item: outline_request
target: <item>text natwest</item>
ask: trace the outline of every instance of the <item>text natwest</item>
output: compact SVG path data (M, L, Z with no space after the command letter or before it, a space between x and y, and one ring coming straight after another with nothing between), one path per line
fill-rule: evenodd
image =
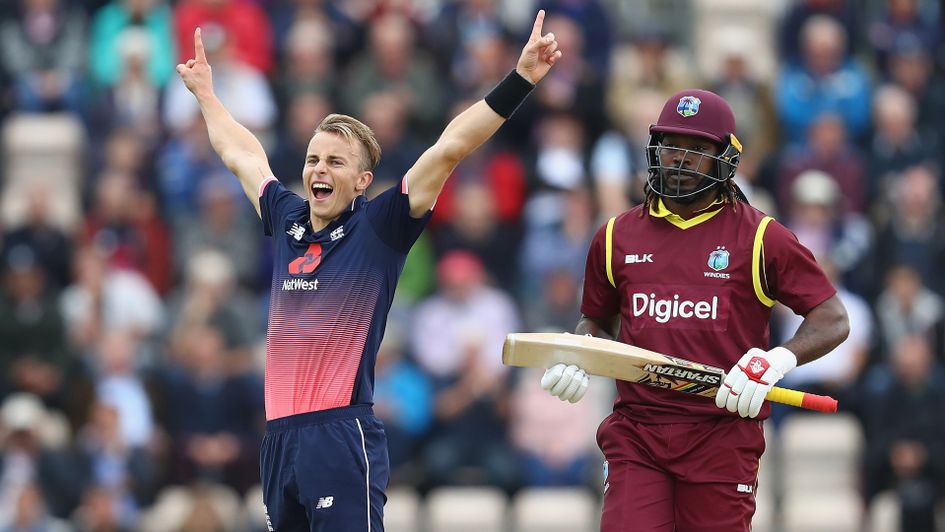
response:
M310 280L306 279L295 278L283 280L282 290L286 291L293 290L317 290L318 286L318 279Z

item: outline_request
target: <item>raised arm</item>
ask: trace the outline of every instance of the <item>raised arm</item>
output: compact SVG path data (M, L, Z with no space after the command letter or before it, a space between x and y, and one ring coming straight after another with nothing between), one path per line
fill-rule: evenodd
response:
M272 174L267 157L262 146L252 133L233 118L213 92L211 68L207 61L201 37L199 26L194 33L195 49L195 58L188 60L186 64L178 64L176 69L188 90L192 92L197 100L208 129L211 144L229 170L238 177L244 191L259 215L259 188L263 181Z
M549 71L562 54L553 34L540 35L545 14L542 9L537 15L528 42L524 47L515 70L484 99L474 104L451 121L433 146L426 150L406 174L408 193L412 216L419 217L432 208L445 182L457 164L491 137L524 99L530 91Z

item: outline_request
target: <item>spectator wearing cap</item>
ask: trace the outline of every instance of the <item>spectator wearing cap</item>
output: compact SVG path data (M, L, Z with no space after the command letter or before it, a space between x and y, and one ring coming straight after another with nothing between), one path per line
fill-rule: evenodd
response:
M866 289L865 283L873 279L862 269L869 268L869 253L873 244L873 230L868 220L860 214L843 211L841 190L833 176L819 170L807 170L798 175L791 186L792 200L787 213L786 225L814 255L828 259L840 278L858 290Z
M68 452L53 445L52 432L46 429L51 426L49 412L38 397L29 393L19 392L7 396L0 407L0 529L27 530L60 530L54 517L67 518L78 503L81 491L82 478ZM22 524L28 528L15 528L14 524Z

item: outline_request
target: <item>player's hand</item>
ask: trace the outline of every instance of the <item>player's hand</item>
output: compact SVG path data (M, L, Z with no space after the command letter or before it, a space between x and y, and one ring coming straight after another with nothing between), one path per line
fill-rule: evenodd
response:
M537 15L528 41L524 47L516 67L518 74L533 84L536 84L544 78L555 63L562 56L562 52L558 49L558 44L552 32L542 36L541 32L545 14L545 10L539 10Z
M557 397L561 400L576 403L582 398L587 390L589 383L589 378L584 370L575 365L567 365L560 363L548 369L547 369L541 380L541 387L546 390L552 395Z
M198 98L213 92L211 68L207 60L201 36L201 31L199 27L195 31L194 36L195 58L189 60L184 64L178 64L176 70L187 88Z
M728 373L724 382L717 392L716 405L731 412L738 412L739 416L753 418L757 416L767 394L786 373L797 366L797 358L789 349L779 346L769 351L753 348L743 355Z

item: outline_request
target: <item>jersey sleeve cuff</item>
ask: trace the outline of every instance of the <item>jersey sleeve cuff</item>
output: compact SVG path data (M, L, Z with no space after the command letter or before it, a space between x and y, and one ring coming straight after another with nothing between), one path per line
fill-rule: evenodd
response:
M258 197L262 199L266 186L270 183L278 180L274 176L270 176L262 181L259 186L258 193Z

